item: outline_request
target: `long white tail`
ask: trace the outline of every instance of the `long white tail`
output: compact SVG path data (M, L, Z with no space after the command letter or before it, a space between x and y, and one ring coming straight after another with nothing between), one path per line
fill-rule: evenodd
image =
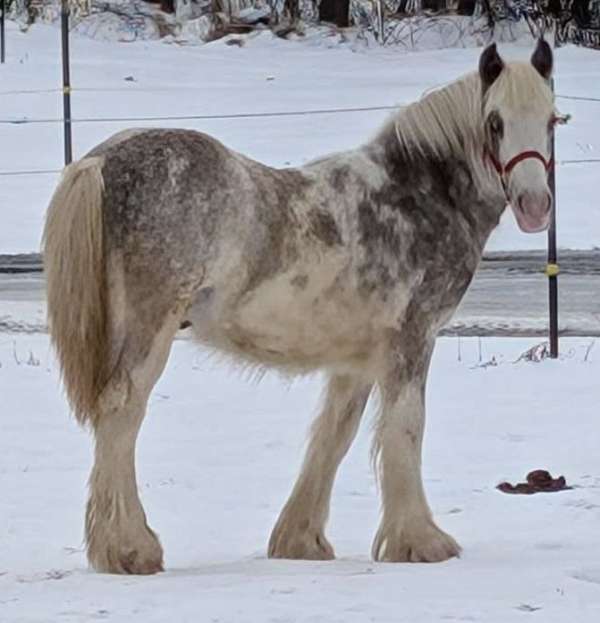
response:
M102 211L104 186L102 174L103 158L88 158L67 166L60 183L53 196L47 214L42 246L47 289L48 315L50 334L57 353L68 398L77 419L82 424L94 418L95 403L106 382L108 348L105 267L103 245L103 216Z

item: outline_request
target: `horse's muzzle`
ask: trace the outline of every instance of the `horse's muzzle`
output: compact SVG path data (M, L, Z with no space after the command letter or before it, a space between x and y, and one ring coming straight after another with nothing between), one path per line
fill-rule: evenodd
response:
M511 204L518 224L521 230L527 233L536 233L546 230L549 226L552 207L552 198L549 192L545 191L539 192L533 192L525 191L518 196L517 201Z

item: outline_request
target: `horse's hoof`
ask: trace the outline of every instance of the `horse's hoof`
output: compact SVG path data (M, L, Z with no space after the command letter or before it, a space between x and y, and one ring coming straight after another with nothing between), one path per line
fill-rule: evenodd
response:
M333 560L335 557L333 548L324 535L322 531L306 529L293 528L285 522L278 522L272 534L269 542L268 553L269 558L284 559L313 560Z
M452 537L441 530L432 521L426 520L422 525L403 528L395 531L391 525L386 529L381 527L374 541L372 553L374 560L380 562L441 562L460 555L461 549L457 542Z
M101 573L143 575L150 575L163 571L163 553L162 548L154 532L147 528L142 538L138 538L135 543L128 539L118 539L94 540L88 544L88 559L94 570Z
M162 556L162 552L160 558L145 558L140 556L138 552L134 550L120 559L120 563L123 573L135 575L149 575L164 571Z

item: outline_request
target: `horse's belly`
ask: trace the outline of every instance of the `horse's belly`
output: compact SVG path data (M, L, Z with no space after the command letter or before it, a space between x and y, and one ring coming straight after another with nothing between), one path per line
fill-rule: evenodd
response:
M283 286L280 280L262 286L249 296L245 297L230 309L203 309L201 313L193 314L191 321L199 340L209 346L257 363L295 370L308 370L323 366L360 367L367 365L376 343L377 330L372 311L359 305L357 299L340 291L334 293L326 290L301 290L294 284Z

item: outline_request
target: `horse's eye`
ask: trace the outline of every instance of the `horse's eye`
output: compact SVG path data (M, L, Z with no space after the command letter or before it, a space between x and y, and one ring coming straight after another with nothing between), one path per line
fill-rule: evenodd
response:
M488 118L488 122L491 132L498 137L502 137L503 133L503 121L500 115L496 112L492 112Z
M556 115L552 115L549 120L548 123L548 131L551 132L558 123L559 119Z

